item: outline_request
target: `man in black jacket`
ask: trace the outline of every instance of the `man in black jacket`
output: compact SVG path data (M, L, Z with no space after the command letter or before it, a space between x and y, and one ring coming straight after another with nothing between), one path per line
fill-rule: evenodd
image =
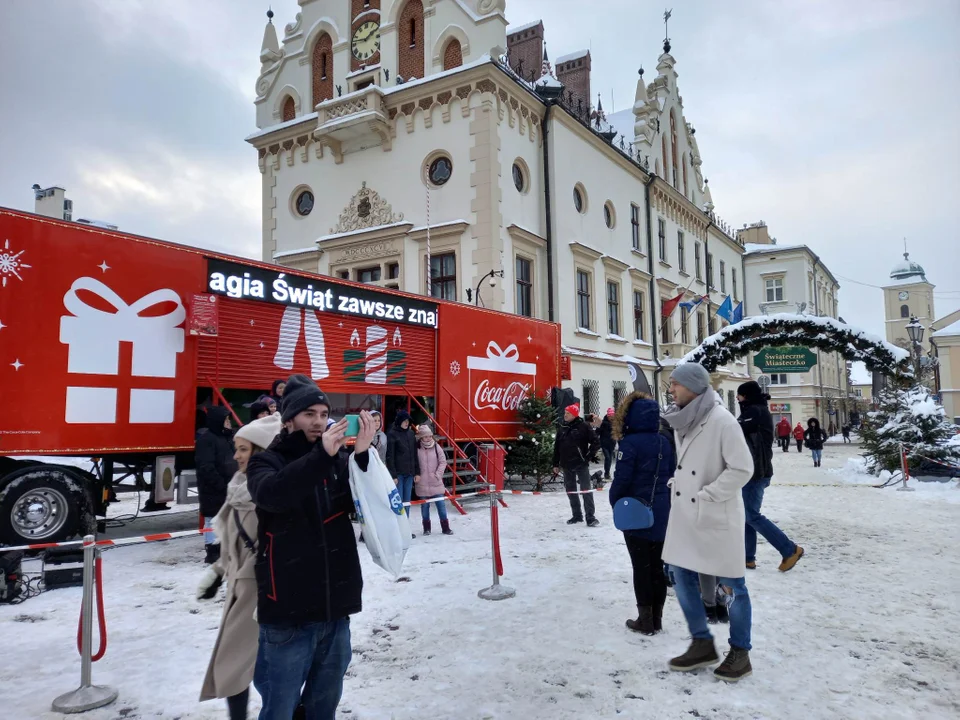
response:
M756 569L757 532L761 534L781 555L783 559L779 567L781 573L791 570L804 554L804 549L793 542L770 520L760 513L765 488L769 487L773 475L772 446L774 427L768 404L769 398L756 381L749 381L737 388L741 411L739 422L754 461L754 472L750 481L742 489L746 521L745 536L746 568Z
M204 519L204 528L212 528L213 518L218 514L226 499L227 487L239 467L233 458L234 450L232 439L233 432L228 409L222 406L212 406L206 412L206 430L199 434L196 441L195 458L197 485L201 515ZM207 532L204 537L207 564L213 564L219 559L220 553L219 541L213 532Z
M415 484L419 481L420 472L418 448L416 436L411 426L411 417L407 411L401 410L397 414L393 424L388 433L387 438L386 467L393 478L404 503L410 502Z
M574 524L584 521L578 489L583 492L583 506L586 513L586 519L588 527L598 527L599 523L595 516L595 507L589 470L589 462L599 451L599 440L592 427L581 418L579 405L573 404L565 407L564 420L557 434L554 445L553 464L555 473L563 472L565 488L568 494L573 515L567 524Z
M283 429L266 451L253 455L248 466L248 487L256 507L259 526L256 568L260 633L254 683L263 700L262 718L292 718L299 703L303 705L309 718L333 718L342 693L343 678L352 656L349 616L361 611L362 577L355 535L348 515L355 509L348 478L337 457L345 442L346 418L326 428L330 402L311 379L297 374L288 379L281 406ZM358 467L365 471L374 424L368 413L362 412L354 452Z

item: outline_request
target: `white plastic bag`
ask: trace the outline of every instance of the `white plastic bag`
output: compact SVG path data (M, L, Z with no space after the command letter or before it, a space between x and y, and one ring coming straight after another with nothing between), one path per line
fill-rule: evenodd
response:
M407 510L404 506L399 491L377 452L368 452L368 468L365 472L360 469L352 453L349 460L349 480L366 546L374 562L395 577L399 576L406 553L412 542Z

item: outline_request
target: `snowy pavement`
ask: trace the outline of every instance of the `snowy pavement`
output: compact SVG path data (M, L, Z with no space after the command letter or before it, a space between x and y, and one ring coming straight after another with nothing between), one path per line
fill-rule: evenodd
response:
M779 574L777 554L761 540L758 569L746 576L754 605L754 675L733 686L717 682L710 672L670 674L665 661L687 648L687 632L674 597L668 598L662 635L648 639L628 632L622 624L634 611L628 556L621 535L613 529L606 493L597 498L602 527L566 526L569 510L565 496L507 497L510 509L500 511L506 584L517 589L517 598L497 603L482 602L475 594L491 582L488 515L483 505L471 506L467 517L450 514L455 536L417 537L405 567L410 583L394 583L361 552L365 575L364 612L352 619L354 653L339 717L360 720L582 719L587 718L954 718L960 716L960 655L953 631L960 625L959 593L960 493L953 483L924 486L913 494L868 487L875 479L855 474L857 448L830 445L824 453L824 468L814 469L808 453L775 453L776 474L763 508L808 553L793 572ZM196 701L223 605L195 601L194 590L203 569L201 539L113 549L103 554L109 645L105 658L94 666L94 682L113 685L121 694L115 705L85 714L92 720L225 718L225 707L218 701L200 704ZM80 674L75 639L80 589L50 591L19 606L0 606L0 712L10 720L60 718L48 709L54 697L76 686ZM727 644L723 626L718 627L718 649Z

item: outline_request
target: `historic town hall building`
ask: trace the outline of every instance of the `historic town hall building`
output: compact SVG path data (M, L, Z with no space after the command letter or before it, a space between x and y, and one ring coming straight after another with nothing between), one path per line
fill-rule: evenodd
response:
M547 56L543 23L510 28L504 0L299 0L300 11L279 37L271 18L265 29L256 94L257 132L247 138L256 149L263 180L263 260L560 322L571 385L591 412L613 405L628 388L625 360L637 360L662 387L672 364L723 323L714 313L728 296L734 306L744 299L743 246L715 214L694 129L685 116L668 39L653 71L639 76L634 107L607 117L591 103L591 54L574 48L551 63ZM661 322L661 304L686 290L686 300L705 299ZM732 402L732 389L747 376L745 364L724 371L724 400Z

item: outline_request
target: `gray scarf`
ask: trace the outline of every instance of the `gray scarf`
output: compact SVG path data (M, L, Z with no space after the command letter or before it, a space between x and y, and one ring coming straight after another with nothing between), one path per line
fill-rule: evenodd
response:
M712 387L708 387L706 391L682 408L672 405L663 412L662 416L680 437L682 439L706 418L716 405L720 403L719 397Z

